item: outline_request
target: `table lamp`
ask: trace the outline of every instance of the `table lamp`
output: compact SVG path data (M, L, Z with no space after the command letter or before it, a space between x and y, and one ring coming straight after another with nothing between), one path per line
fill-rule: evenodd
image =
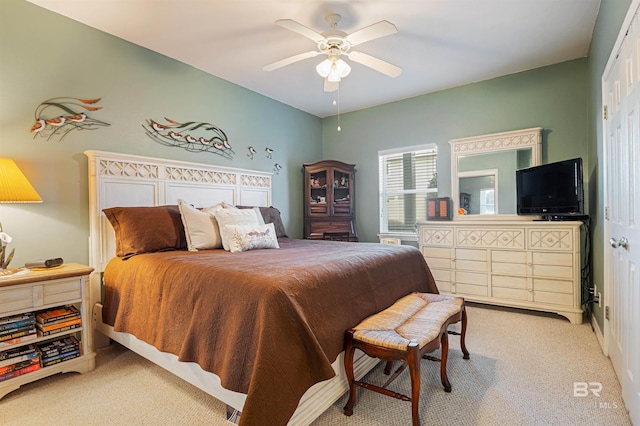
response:
M0 158L0 203L25 203L42 202L41 197L33 187L12 159L6 158ZM11 237L3 231L2 224L0 220L0 275L8 275L14 272L8 269L7 267L13 257L15 249L12 250L11 253L7 254L7 246L11 241Z

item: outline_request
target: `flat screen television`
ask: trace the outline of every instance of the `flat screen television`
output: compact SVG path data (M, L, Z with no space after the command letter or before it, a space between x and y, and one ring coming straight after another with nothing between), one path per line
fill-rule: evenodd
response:
M516 172L517 215L540 215L546 220L567 220L584 216L583 172L581 158L576 158L518 170Z

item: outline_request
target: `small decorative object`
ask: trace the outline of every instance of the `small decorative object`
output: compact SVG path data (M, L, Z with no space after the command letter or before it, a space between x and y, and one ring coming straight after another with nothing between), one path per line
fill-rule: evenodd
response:
M340 183L341 188L342 187L346 187L347 185L347 180L345 176L342 176Z
M12 237L2 231L2 226L0 223L0 275L6 275L14 272L8 270L8 266L13 258L16 249L12 249L8 256L6 254L8 249L7 248L8 244L12 241Z
M275 163L274 168L275 174L278 175L280 171L282 168L282 167L279 163Z
M191 121L182 123L165 117L167 124L160 123L149 118L146 124L142 125L148 136L157 142L169 146L180 147L190 152L210 152L231 160L235 153L229 143L226 135L221 129L214 125L209 123Z
M248 152L247 156L251 159L253 160L254 155L256 152L256 151L253 146L249 146L248 149L249 152Z
M13 160L8 158L0 158L0 203L23 203L42 202L42 199ZM8 275L19 271L16 269L6 269L14 256L15 249L13 249L7 254L7 246L13 239L3 231L2 225L0 222L0 275Z
M465 215L467 214L467 210L464 208L459 208L457 212L458 212L459 215Z
M34 134L34 138L37 136L46 137L48 141L55 136L59 136L61 141L71 130L94 130L99 127L109 126L108 123L90 117L86 112L94 112L103 108L94 105L99 102L101 98L90 99L67 97L59 97L49 99L41 103L36 109L34 113L35 123L29 131Z
M427 199L427 220L452 220L451 203L452 200L448 197L443 197L439 198L435 198Z
M272 159L272 154L274 150L268 147L265 148L266 158L271 159Z

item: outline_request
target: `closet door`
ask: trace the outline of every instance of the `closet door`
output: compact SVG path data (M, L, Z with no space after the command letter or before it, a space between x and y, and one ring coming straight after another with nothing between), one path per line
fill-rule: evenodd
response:
M608 338L608 353L621 384L624 401L634 424L640 424L640 173L640 70L638 57L640 52L640 23L636 14L631 23L616 60L603 77L603 104L607 108L609 117L604 120L603 127L606 132L604 147L606 158L604 167L605 181L605 239L608 243L605 252L606 307L605 334Z

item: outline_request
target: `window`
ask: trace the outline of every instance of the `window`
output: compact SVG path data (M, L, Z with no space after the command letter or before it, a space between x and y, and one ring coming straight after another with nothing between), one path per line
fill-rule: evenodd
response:
M391 150L379 151L379 167L380 217L380 233L414 233L417 222L426 221L426 199L437 197L437 174L436 170L437 148L435 144L431 144Z

